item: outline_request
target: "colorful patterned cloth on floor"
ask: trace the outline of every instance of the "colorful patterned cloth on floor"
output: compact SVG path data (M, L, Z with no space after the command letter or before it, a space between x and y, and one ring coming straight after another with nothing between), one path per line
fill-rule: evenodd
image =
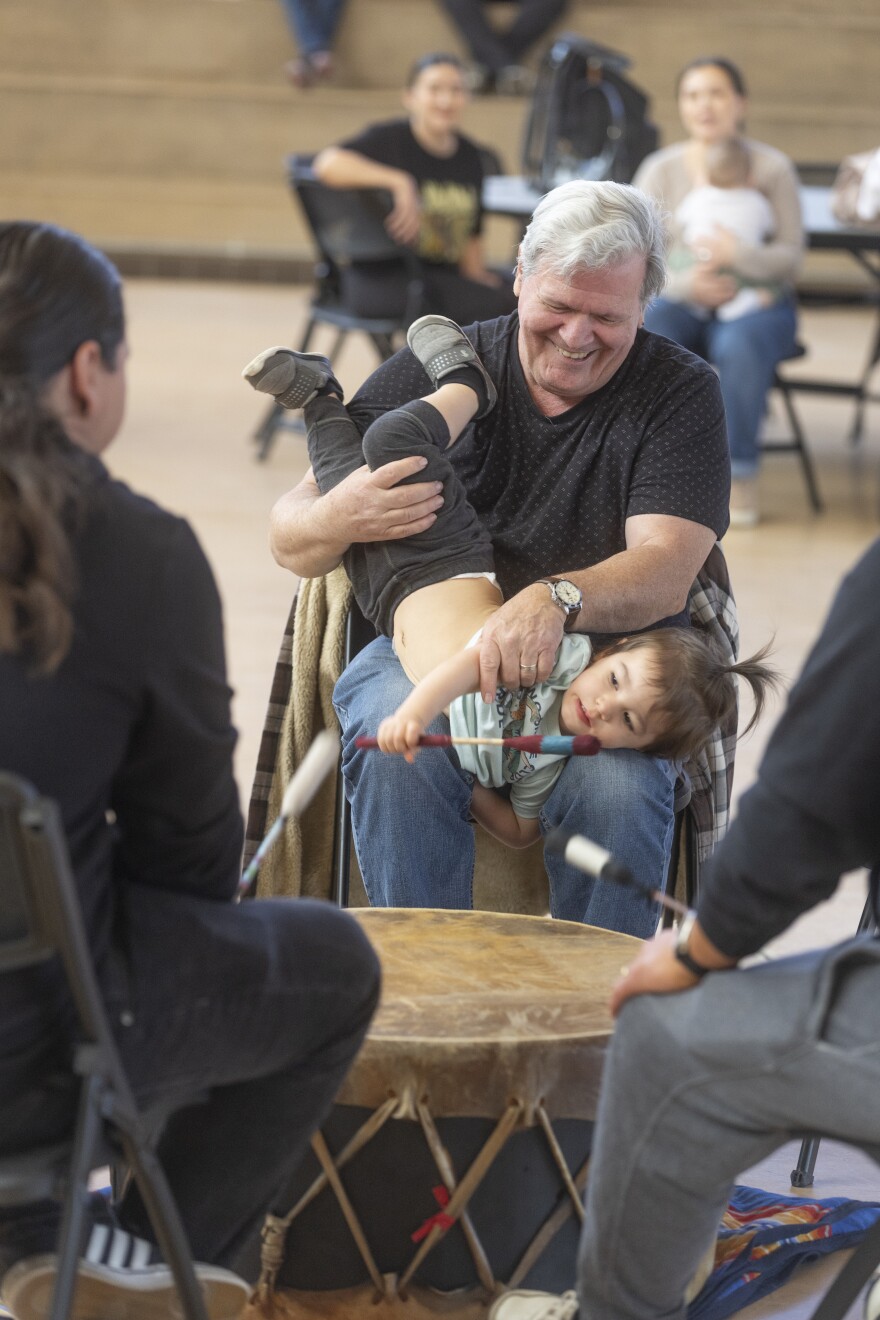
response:
M688 1320L721 1320L784 1285L797 1267L834 1250L856 1247L880 1215L880 1203L855 1201L844 1198L816 1200L807 1197L775 1195L755 1188L736 1185L719 1231L713 1272L688 1310Z

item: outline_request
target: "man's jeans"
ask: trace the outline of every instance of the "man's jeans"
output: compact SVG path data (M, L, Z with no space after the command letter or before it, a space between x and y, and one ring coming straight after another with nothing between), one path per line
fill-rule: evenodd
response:
M363 1039L378 996L378 964L370 945L353 919L328 904L298 900L250 901L237 905L133 886L129 890L129 956L114 956L104 987L110 1020L137 1099L146 1108L174 1109L157 1146L196 1259L238 1269L255 1279L259 1227L266 1209L286 1213L284 1186L304 1153L310 1136L327 1111ZM68 1134L76 1098L50 1089L45 1105L37 1089L1 1116L0 1146L58 1140ZM153 1237L138 1193L131 1191L118 1208L124 1227L141 1236Z
M374 735L382 718L393 712L412 690L387 638L379 638L357 655L336 684L334 701L343 731L343 766L359 865L372 905L471 909L475 850L474 827L470 821L471 777L461 770L453 751L426 749L410 765L401 757L355 749L354 739L361 734ZM571 758L540 815L542 833L557 827L586 835L608 849L637 876L655 887L663 885L672 838L675 770L669 762L637 752L610 751L591 758ZM645 938L655 932L657 909L632 891L592 880L552 853L544 856L550 882L551 912L555 917L594 924ZM428 731L449 733L448 721L440 716Z
M794 305L787 301L730 321L699 317L685 304L659 298L648 307L645 316L645 327L678 343L701 356L717 368L724 403L731 458L731 472L736 479L755 476L759 463L758 436L766 406L766 396L773 383L776 364L793 354L795 345L796 317Z
M829 951L814 952L745 970L711 975L696 989L678 994L641 996L624 1004L606 1063L590 1166L586 1221L579 1258L580 1320L685 1320L684 1292L715 1235L736 1176L792 1139L815 1133L858 1145L880 1160L880 940L862 937Z

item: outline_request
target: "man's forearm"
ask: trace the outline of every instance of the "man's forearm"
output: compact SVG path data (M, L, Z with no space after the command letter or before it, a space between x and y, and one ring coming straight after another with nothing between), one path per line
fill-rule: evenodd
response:
M277 501L270 514L270 549L279 565L305 578L322 576L337 567L349 545L333 534L332 523L325 515L325 508L318 487L306 478L298 486L287 492Z
M645 628L684 609L690 588L715 543L715 533L711 528L692 521L667 515L638 515L627 518L625 532L627 548L591 568L567 574L582 590L585 602L575 624L576 631L617 633Z
M686 605L688 591L696 573L683 585L687 572L677 577L669 571L669 555L652 547L647 546L628 549L588 569L564 574L583 592L583 605L575 625L577 632L617 633L645 628L661 619L679 613Z

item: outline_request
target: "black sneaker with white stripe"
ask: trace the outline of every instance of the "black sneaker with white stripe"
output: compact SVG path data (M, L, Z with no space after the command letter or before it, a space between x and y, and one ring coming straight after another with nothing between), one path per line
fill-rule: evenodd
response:
M94 1222L78 1268L76 1294L68 1320L97 1320L106 1316L118 1320L165 1320L182 1314L172 1273L153 1244L115 1227L95 1199ZM1 1299L16 1320L44 1320L49 1312L58 1264L56 1254L26 1255L6 1270L0 1282ZM251 1292L248 1284L229 1270L197 1263L195 1267L211 1320L238 1320Z

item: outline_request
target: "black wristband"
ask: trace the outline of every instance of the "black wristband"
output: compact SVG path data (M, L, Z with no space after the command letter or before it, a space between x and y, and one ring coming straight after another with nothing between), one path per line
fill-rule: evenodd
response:
M688 945L692 929L696 919L696 913L690 910L683 920L678 932L674 949L674 956L690 973L698 978L702 978L712 970L696 961L689 952Z

